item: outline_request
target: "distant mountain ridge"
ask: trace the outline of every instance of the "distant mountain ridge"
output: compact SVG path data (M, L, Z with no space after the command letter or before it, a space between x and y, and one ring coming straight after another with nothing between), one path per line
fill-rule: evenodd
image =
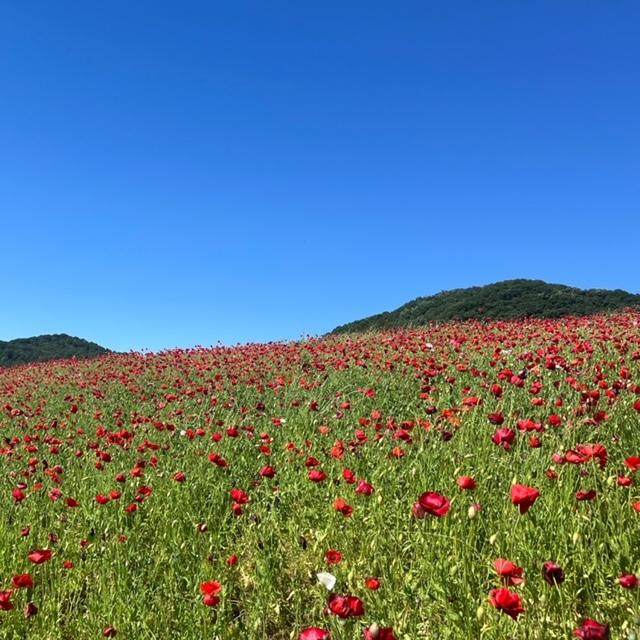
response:
M71 358L88 358L103 355L111 351L93 342L64 334L50 334L26 338L21 338L8 341L0 341L0 367L8 367L21 364Z
M515 279L503 281L483 286L445 291L429 297L419 297L393 311L378 314L337 327L331 333L352 333L420 326L435 322L443 322L455 320L483 319L506 320L526 317L555 318L572 315L578 316L620 310L627 308L640 308L640 295L620 290L582 289L556 284L550 284L540 280Z

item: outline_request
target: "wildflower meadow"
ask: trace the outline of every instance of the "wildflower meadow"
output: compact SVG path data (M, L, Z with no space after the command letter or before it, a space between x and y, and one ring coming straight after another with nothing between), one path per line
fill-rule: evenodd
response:
M110 355L86 361L59 361L0 370L0 568L0 638L70 640L110 637L135 640L193 639L350 640L540 639L635 640L640 625L640 313L631 312L582 318L454 323L403 331L308 339L294 342Z

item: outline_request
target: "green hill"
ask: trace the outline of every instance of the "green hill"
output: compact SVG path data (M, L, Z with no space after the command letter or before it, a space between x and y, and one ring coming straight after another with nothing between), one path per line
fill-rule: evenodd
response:
M525 317L554 318L571 315L579 316L640 306L640 296L621 290L580 289L536 280L519 279L504 281L484 286L447 291L431 296L418 298L391 312L385 312L337 327L331 333L346 333L420 326L435 322L475 319L516 319Z
M95 343L79 338L63 334L55 334L53 335L44 335L7 341L0 341L0 367L8 367L20 364L70 358L85 358L94 357L109 353L108 350Z

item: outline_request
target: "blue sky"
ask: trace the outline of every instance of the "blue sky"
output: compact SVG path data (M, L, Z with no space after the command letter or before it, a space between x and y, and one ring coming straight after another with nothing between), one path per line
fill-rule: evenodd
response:
M4 2L0 8L0 293L0 340L63 331L120 350L290 339L326 332L339 324L398 306L418 296L515 277L538 278L582 287L621 288L639 293L640 195L640 4L637 0L384 2L66 2Z

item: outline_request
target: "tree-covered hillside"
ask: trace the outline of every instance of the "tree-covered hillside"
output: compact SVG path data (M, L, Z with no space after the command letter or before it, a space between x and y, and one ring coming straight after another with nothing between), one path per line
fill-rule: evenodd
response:
M76 357L77 358L86 358L100 356L110 351L95 343L79 338L63 334L54 334L4 341L0 341L0 367L8 367L19 364L38 362Z
M337 327L332 333L343 333L390 329L424 325L434 322L475 319L515 319L524 317L555 318L572 315L579 316L640 306L640 296L621 290L580 289L556 284L549 284L539 280L518 279L499 282L485 286L447 291L428 297L420 297L391 312L385 312Z

